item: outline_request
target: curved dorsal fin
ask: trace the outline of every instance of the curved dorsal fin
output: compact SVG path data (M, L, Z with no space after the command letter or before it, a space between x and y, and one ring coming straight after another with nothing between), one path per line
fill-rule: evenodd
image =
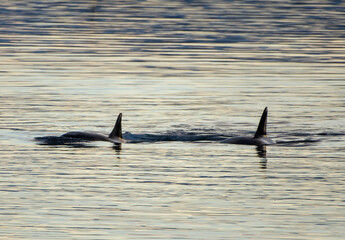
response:
M267 118L268 108L266 107L263 112L257 129L256 134L255 132L254 138L258 138L261 137L266 136L267 132L266 133L267 123Z
M113 139L117 137L120 138L122 138L122 122L121 124L122 118L122 113L119 114L114 127L111 133L109 134L109 138Z

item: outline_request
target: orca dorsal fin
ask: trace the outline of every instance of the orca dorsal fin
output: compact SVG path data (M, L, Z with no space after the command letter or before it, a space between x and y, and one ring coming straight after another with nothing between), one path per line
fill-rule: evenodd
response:
M122 122L121 124L122 118L122 113L119 114L114 127L111 133L109 134L109 138L113 139L117 137L120 138L122 138Z
M263 112L261 118L256 132L254 136L254 138L257 138L262 137L267 135L266 128L267 130L267 118L268 108L266 107Z

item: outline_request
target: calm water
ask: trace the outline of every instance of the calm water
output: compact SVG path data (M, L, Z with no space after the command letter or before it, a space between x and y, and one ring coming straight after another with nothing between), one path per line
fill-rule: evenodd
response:
M343 239L345 234L345 110L345 48L344 3L340 1L223 1L168 1L158 0L136 1L35 1L3 0L0 4L0 117L0 149L1 153L0 182L0 239ZM116 115L123 112L123 130L128 141L118 150L109 143L88 143L82 146L60 145L42 145L32 140L36 137L57 136L68 131L88 130L107 133L111 131ZM264 106L269 106L268 132L279 144L262 149L251 146L220 144L225 137L254 134Z

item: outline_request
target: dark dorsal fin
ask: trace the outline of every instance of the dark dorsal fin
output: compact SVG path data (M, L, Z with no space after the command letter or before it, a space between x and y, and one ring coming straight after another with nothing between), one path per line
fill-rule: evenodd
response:
M268 108L266 107L263 112L257 129L256 134L255 132L254 138L258 138L261 137L266 136L267 132L266 133L267 123L267 118Z
M113 139L117 137L120 138L122 138L122 122L121 124L122 118L122 114L121 112L118 116L117 120L114 127L112 131L109 135L109 138Z

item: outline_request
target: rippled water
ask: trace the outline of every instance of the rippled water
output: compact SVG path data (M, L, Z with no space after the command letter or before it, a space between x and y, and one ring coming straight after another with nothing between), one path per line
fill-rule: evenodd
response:
M345 153L344 108L345 104L344 61L344 3L340 1L171 1L154 0L140 1L29 1L3 0L0 4L0 94L0 149L1 153L0 182L0 238L6 239L343 239L345 218ZM35 137L58 136L68 131L86 130L109 133L119 112L123 112L123 129L128 142L116 149L109 143L88 143L80 145L44 145L34 141ZM226 137L254 134L264 106L269 108L268 133L278 144L259 149L253 146L219 144Z

